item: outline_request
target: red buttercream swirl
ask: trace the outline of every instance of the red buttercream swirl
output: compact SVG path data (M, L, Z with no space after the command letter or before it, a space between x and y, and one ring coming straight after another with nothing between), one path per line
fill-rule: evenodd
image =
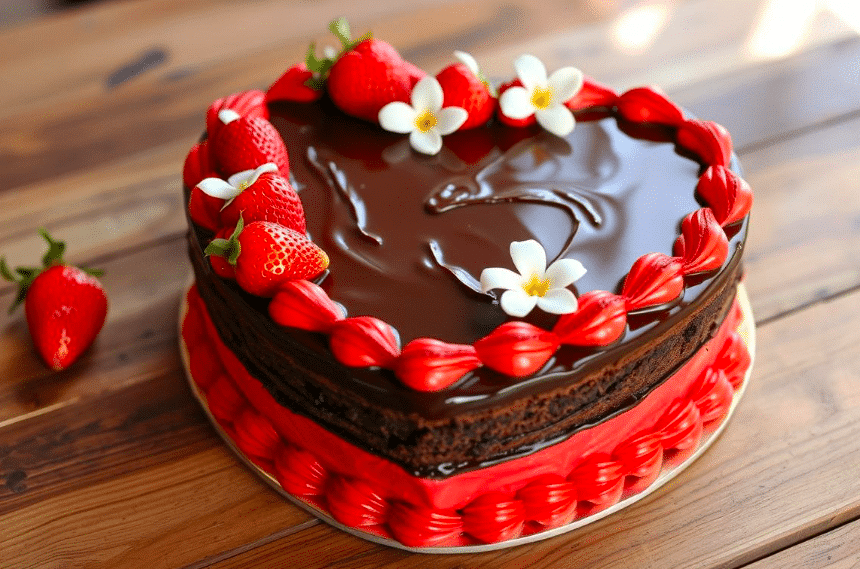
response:
M674 127L680 126L685 121L682 110L667 98L661 89L655 86L647 86L628 90L619 97L617 104L618 111L624 118L632 122L653 123Z
M577 491L574 483L557 474L545 474L534 479L518 491L516 496L523 504L526 519L539 524L547 528L557 527L567 524L576 516L577 508Z
M696 188L696 192L712 209L717 220L722 226L730 225L741 220L750 212L753 200L751 188L746 181L723 165L709 166L701 176Z
M581 346L605 346L619 339L625 330L627 315L624 297L605 291L594 290L584 294L578 299L578 307L575 312L562 315L557 322L553 329L562 344Z
M359 480L342 477L334 477L326 488L326 498L329 511L336 520L350 527L364 527L381 525L385 523L388 515L388 503L380 496L366 483Z
M332 325L329 339L330 349L339 362L352 367L365 367L376 366L384 368L390 368L400 353L399 344L396 334L391 326L376 318L367 316L345 318L336 322Z
M468 372L483 365L474 346L462 344L453 344L430 338L418 338L408 343L403 349L395 365L395 373L403 384L418 391L437 391L449 386Z
M478 497L463 509L463 531L480 542L492 543L514 539L520 535L526 520L524 505L521 501L499 492L489 492Z
M334 323L344 319L343 311L340 306L333 302L321 287L307 280L294 280L286 283L279 288L268 307L269 314L273 321L282 326L292 327L316 332L329 333Z
M626 310L631 311L643 308L667 303L677 298L683 290L683 267L679 259L660 253L649 253L642 256L635 261L623 284L621 295L625 300Z
M707 165L713 165L728 166L731 161L732 143L729 133L723 126L711 121L703 121L690 119L684 122L680 127L677 133L677 143L697 155Z
M586 76L583 79L583 85L579 92L564 104L572 111L580 111L586 109L598 107L603 108L613 108L618 100L618 95L614 90L607 86L602 84L590 77Z
M520 377L531 375L541 369L557 350L560 344L559 338L555 334L523 321L510 321L501 325L488 335L476 341L474 345L478 356L485 366L509 376Z
M715 270L722 266L728 255L728 240L722 228L710 208L702 208L686 216L682 223L682 230L674 245L674 255L681 259L684 275L690 275Z

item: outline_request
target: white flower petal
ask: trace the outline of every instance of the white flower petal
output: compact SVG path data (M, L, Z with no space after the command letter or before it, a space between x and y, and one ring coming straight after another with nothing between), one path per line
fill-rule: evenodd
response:
M540 59L530 54L523 54L514 61L514 67L518 77L528 92L532 92L535 86L547 86L547 77L546 68Z
M529 296L523 289L509 290L502 294L500 301L501 308L508 314L515 317L524 317L534 308L537 303L538 297Z
M502 113L509 118L518 120L526 118L534 114L535 108L531 102L529 93L525 88L516 86L507 89L501 95L499 99L499 103Z
M222 109L218 114L219 120L225 125L238 119L242 117L237 112L231 109Z
M563 288L549 290L545 296L537 298L537 306L544 311L553 314L565 314L575 312L578 307L578 302L574 294L570 290Z
M477 62L473 56L467 52L455 50L453 53L455 58L460 62L464 64L476 77L479 73L479 67Z
M228 200L235 198L241 191L240 189L223 180L223 179L213 177L204 179L197 184L197 187L206 194L213 197Z
M436 113L437 123L436 128L440 135L447 135L457 130L468 118L468 113L464 108L452 106L443 108Z
M553 92L556 99L559 103L563 103L569 100L581 90L583 83L583 74L579 69L572 67L565 67L555 71L548 79L548 83Z
M232 175L227 180L229 184L238 188L242 186L246 188L256 182L260 175L264 173L275 173L279 172L278 166L273 163L266 163L253 170L242 171Z
M536 110L536 117L538 122L543 128L559 137L567 136L575 127L575 120L571 111L560 103L559 105L552 105L545 109Z
M551 264L546 271L545 276L550 282L550 287L553 289L566 287L573 283L585 274L586 270L580 261L572 259L560 259Z
M435 114L442 108L443 99L444 95L441 86L436 78L431 75L427 75L417 82L413 88L411 96L411 101L413 109L419 114L426 109Z
M487 268L482 271L480 278L481 290L485 293L494 289L502 289L513 290L522 288L523 278L522 276L506 268Z
M432 129L425 132L414 130L410 133L410 143L415 150L424 154L433 155L438 153L442 146L442 137L436 129Z
M415 119L417 114L411 106L403 102L397 102L387 103L380 111L378 117L381 126L384 130L403 134L411 132L415 127Z
M546 255L543 247L536 240L528 240L520 242L512 242L510 246L510 251L511 257L516 268L525 279L529 279L533 274L537 274L539 278L543 278L546 267Z

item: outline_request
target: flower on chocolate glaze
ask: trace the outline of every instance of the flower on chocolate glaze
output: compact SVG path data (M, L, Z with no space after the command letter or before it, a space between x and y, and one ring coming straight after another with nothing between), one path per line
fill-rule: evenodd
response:
M430 155L436 155L442 147L442 137L455 131L467 120L468 114L465 109L458 107L442 107L443 99L443 90L434 76L424 76L414 87L411 94L411 105L400 101L388 103L381 109L378 116L380 124L385 130L404 134L409 133L410 144L416 151Z
M511 257L519 274L506 268L488 268L483 270L480 279L482 292L487 292L493 289L506 289L500 299L501 308L508 314L515 317L524 317L536 306L548 313L563 314L575 312L579 305L573 292L566 288L585 274L586 270L579 261L572 259L558 259L547 268L546 263L546 254L542 246L534 239L520 242L512 242L510 246Z
M210 196L226 200L225 207L244 190L254 184L261 174L269 172L276 173L280 170L274 163L266 163L253 170L247 170L235 173L229 177L226 181L216 177L206 178L196 185L206 194Z
M501 112L508 117L519 120L535 115L538 123L545 129L558 136L565 136L574 129L575 121L572 112L563 104L579 92L583 84L583 74L579 69L572 67L563 67L547 77L546 67L536 56L525 54L514 60L514 66L522 86L511 87L504 91L499 100Z

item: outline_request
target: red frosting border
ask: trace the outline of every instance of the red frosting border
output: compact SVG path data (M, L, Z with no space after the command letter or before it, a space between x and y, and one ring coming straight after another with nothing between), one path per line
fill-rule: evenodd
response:
M679 462L694 452L704 432L714 428L725 418L752 359L737 329L743 317L736 301L717 333L681 369L630 410L532 454L442 480L417 478L394 464L347 443L310 420L284 409L248 372L221 341L194 284L187 295L188 309L182 324L182 336L189 355L189 372L212 415L245 456L276 480L287 493L326 512L342 524L414 547L457 546L505 541L560 526L610 507L624 496L640 492L654 482L664 465Z

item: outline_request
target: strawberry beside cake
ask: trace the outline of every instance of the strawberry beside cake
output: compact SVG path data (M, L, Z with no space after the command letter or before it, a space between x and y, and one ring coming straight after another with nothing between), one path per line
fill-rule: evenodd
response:
M215 101L207 112L207 136L187 155L184 176L190 222L189 250L195 276L182 329L192 378L209 411L238 450L290 494L323 516L369 536L416 548L465 547L551 533L647 489L668 466L680 464L698 448L703 436L723 424L750 365L750 355L740 331L751 327L737 301L751 192L736 172L729 135L720 125L690 117L653 87L617 93L567 66L549 73L540 60L527 54L514 60L515 77L498 86L490 85L467 53L433 77L401 58L392 46L374 37L353 41L343 21L330 27L342 44L339 53L320 59L311 46L306 63L293 66L266 91L246 91Z

